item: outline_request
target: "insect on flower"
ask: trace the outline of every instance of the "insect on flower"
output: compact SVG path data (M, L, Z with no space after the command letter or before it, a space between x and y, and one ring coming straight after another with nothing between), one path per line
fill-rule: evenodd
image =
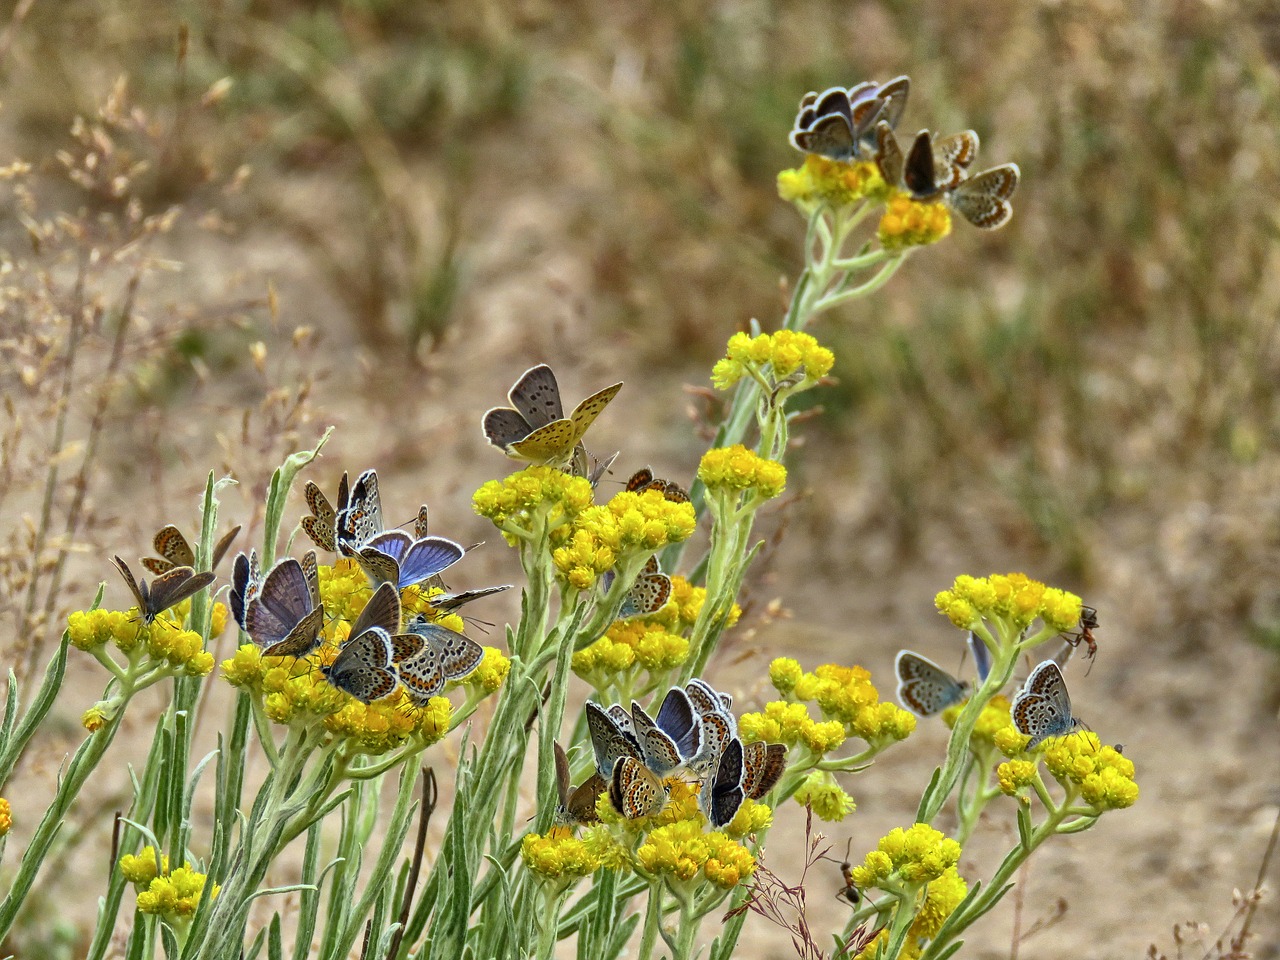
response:
M193 595L214 581L215 575L210 571L197 573L189 566L178 566L166 571L149 584L145 579L136 579L121 557L115 556L112 561L133 594L144 623L150 625L159 614Z
M557 381L549 365L542 364L526 370L507 394L512 407L494 407L485 413L482 424L486 439L514 459L547 466L566 467L574 461L584 433L621 389L622 382L613 384L584 399L565 418Z
M909 92L909 78L901 76L882 85L866 81L850 88L833 87L821 93L809 92L802 99L789 140L796 149L843 162L860 160L864 152L875 147L877 123L883 122L891 128L895 127L904 110Z

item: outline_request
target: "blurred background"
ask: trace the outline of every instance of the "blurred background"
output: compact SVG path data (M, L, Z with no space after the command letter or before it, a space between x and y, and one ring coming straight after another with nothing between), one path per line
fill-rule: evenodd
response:
M902 129L977 130L983 166L1015 160L1023 170L1012 223L990 235L959 222L945 242L915 254L886 288L810 330L837 353L834 382L797 435L788 499L761 527L771 543L749 584L748 611L710 678L758 701L769 658L863 663L889 698L893 655L904 644L954 667L962 644L931 603L957 574L1017 570L1078 592L1099 611L1097 664L1067 671L1079 715L1136 761L1142 800L1033 860L1018 921L1012 897L974 932L971 956L1016 955L1011 930L1050 922L1023 947L1044 958L1174 953L1172 924L1203 920L1216 932L1232 917L1231 890L1253 885L1280 797L1280 11L1271 0L848 2L364 2L19 0L0 11L0 294L0 525L0 605L9 660L21 676L41 670L66 618L107 578L107 603L128 604L104 559L144 554L162 522L193 531L206 472L235 476L222 515L259 535L262 494L278 460L338 427L310 476L331 493L340 472L378 466L390 515L408 519L425 498L436 530L466 542L489 538L461 587L513 580L519 566L468 508L471 490L512 466L484 443L477 423L527 365L552 362L569 404L618 378L628 385L592 431L594 450L622 449L620 476L649 463L659 475L690 481L717 410L702 392L727 337L753 319L775 328L802 262L803 219L775 195L776 172L799 162L786 137L803 92L909 73L913 90ZM887 828L908 823L946 734L923 722L918 735L848 786L860 809L824 833L859 858ZM95 909L53 891L28 909L18 955L74 956ZM75 701L19 776L46 784L81 736L78 714L101 693L101 669L81 662L71 672ZM124 780L75 816L67 862L106 840ZM838 869L808 877L815 928L842 925ZM967 850L966 876L986 875L1014 829L1011 809ZM742 957L791 957L786 935L753 917ZM1256 919L1258 957L1280 957L1280 912L1273 897ZM143 755L125 739L115 746L119 767ZM18 836L38 818L15 803ZM787 881L786 856L765 859Z

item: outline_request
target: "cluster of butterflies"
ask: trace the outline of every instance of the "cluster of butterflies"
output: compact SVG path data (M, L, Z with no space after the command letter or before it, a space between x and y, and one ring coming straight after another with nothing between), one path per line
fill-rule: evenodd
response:
M376 588L333 663L322 669L327 682L368 704L387 697L402 685L412 703L423 705L443 690L447 682L462 679L474 671L484 657L483 647L467 636L437 625L420 613L404 624L399 591L413 584L440 584L439 575L463 557L467 551L454 541L427 533L427 507L421 507L411 535L399 529L384 530L376 470L367 470L349 487L344 473L336 509L314 483L306 483L305 494L310 513L300 524L317 547L355 559ZM320 645L325 613L320 594L316 552L308 551L301 560L285 557L263 574L255 549L235 556L228 602L235 620L266 656L305 658ZM214 582L214 571L196 572L194 550L176 527L166 526L155 536L154 545L160 556L144 558L142 564L157 577L152 583L136 578L119 556L112 559L136 599L144 623ZM510 589L508 584L433 596L431 606L436 613L449 613L474 600ZM239 531L239 526L223 537L214 548L211 566L215 569Z
M1080 726L1080 722L1073 714L1069 695L1058 659L1048 659L1037 665L1014 697L1011 706L1011 717L1017 731L1030 737L1025 749L1032 749L1049 737L1068 735ZM935 663L914 652L903 650L896 657L895 668L898 679L897 697L903 706L920 716L931 716L963 701L969 694L969 685L957 679ZM1098 627L1096 609L1087 606L1082 609L1079 633L1064 636L1066 656L1082 641L1089 648L1086 657L1091 660L1096 654L1097 644L1091 632ZM974 657L979 682L985 680L991 665L990 654L983 642L971 632L967 641Z
M910 86L909 77L901 76L884 84L865 82L849 88L834 87L820 93L810 92L803 97L789 140L796 149L846 163L873 158L887 184L904 188L917 200L928 201L941 198L975 226L985 229L998 229L1012 217L1011 197L1019 181L1019 168L1010 162L972 175L969 170L978 153L979 139L972 129L936 139L928 130L921 130L905 155L894 132L906 106Z
M698 804L712 826L721 828L732 820L744 799L759 799L775 786L785 769L786 746L782 744L744 743L738 738L736 719L731 711L732 697L716 691L702 679L693 679L683 687L671 687L653 717L634 700L629 711L621 705L604 706L588 700L586 715L597 770L579 787L571 789L567 758L557 744L558 817L565 823L594 822L597 797L606 791L614 808L628 819L652 816L663 810L669 796L668 777L688 776L700 783Z

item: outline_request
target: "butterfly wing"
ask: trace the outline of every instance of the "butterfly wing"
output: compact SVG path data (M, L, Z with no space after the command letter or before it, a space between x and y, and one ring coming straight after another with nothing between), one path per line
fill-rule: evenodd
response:
M1012 215L1012 206L1009 201L1017 186L1020 174L1016 164L1006 164L985 171L960 183L948 196L951 205L973 225L982 229L998 229L1008 222Z
M876 141L875 160L883 179L889 187L898 187L902 181L904 160L900 145L889 123L882 121L876 125Z
M507 584L474 589L451 594L447 593L427 598L427 602L434 611L441 612L452 612L468 603L512 588L512 584Z
M743 745L743 792L748 799L758 799L766 794L777 784L785 770L786 746L780 743L766 743L758 741Z
M665 806L668 791L659 778L639 761L630 757L620 757L614 765L609 789L611 802L619 813L630 820L655 815Z
M743 775L743 750L741 742L735 737L724 750L713 774L704 780L699 795L699 804L704 814L713 826L717 828L727 825L737 812L745 796L742 785Z
M267 575L256 595L246 603L244 628L254 643L266 650L273 648L291 635L295 628L317 609L313 604L311 587L301 563L293 558L284 558Z
M367 704L383 699L395 691L396 675L390 671L392 648L390 634L378 627L372 627L345 643L333 663L321 670L330 684Z
M401 588L418 583L439 574L462 558L465 552L459 544L446 538L437 536L429 536L412 542L399 561L399 571L398 584Z
M918 134L906 156L902 172L902 182L917 199L928 199L937 194L939 190L935 170L932 137L928 130L922 130Z
M447 680L459 680L471 674L484 659L484 647L465 635L433 623L415 621L411 626L412 633L422 637L426 642L439 656L441 669Z
M212 572L208 571L197 573L188 565L173 568L152 581L147 592L148 619L152 619L158 614L183 601L213 583L216 578Z
M670 598L673 587L671 579L667 575L660 573L641 573L629 591L619 611L619 619L625 619L652 614L663 608Z
M639 748L634 739L623 732L617 723L604 708L592 701L587 701L585 708L588 729L596 761L597 770L602 776L611 775L617 760L624 757L641 758Z
M507 395L512 406L521 416L529 428L535 429L564 418L559 388L554 373L548 365L540 364L529 369L519 378Z
M358 637L366 631L375 628L380 629L389 635L400 633L402 613L399 592L394 584L387 582L380 585L374 592L352 625L349 636Z
M689 760L698 754L702 745L702 725L690 699L681 687L672 687L665 696L655 719L656 724L672 741L682 759Z
M896 128L906 107L910 89L910 80L905 74L891 80L880 86L877 91L877 95L885 104L879 118L880 122L886 122L892 128Z
M683 764L683 758L673 738L659 727L656 722L638 702L632 701L631 714L636 738L639 744L644 765L661 778Z
M339 548L346 555L351 556L355 550L366 545L370 540L383 531L383 522L377 474L375 470L366 470L357 479L351 490L348 505L338 514L336 536Z

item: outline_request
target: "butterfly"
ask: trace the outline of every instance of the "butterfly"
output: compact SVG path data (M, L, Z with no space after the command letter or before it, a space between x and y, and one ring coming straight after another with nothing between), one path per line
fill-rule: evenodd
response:
M896 125L905 107L909 89L909 78L902 76L882 86L867 81L847 89L834 87L820 93L808 92L802 100L789 140L796 149L844 162L861 159L864 149L875 146L875 128L878 122L885 122L892 128Z
M234 618L243 630L246 625L246 614L248 603L256 597L262 586L262 576L256 551L252 548L247 555L242 552L238 554L233 564L231 587L229 593L229 604Z
M301 562L291 557L279 561L261 581L256 590L246 585L244 592L252 594L244 604L244 628L254 643L261 648L264 656L302 657L311 652L318 644L324 613L320 598L315 552L309 550ZM237 556L237 571L256 565L256 557L242 566ZM233 578L233 593L237 583Z
M673 586L670 578L661 572L656 555L649 559L624 599L619 610L618 620L653 614L666 605L670 598ZM603 588L607 593L616 575L611 571L607 571L603 576Z
M997 229L1006 224L1012 215L1012 206L1009 201L1018 184L1020 173L1017 164L1010 163L995 167L961 180L959 184L946 192L945 197L950 206L976 227L983 229Z
M1040 663L1031 673L1024 686L1014 698L1011 709L1013 722L1018 731L1031 737L1024 749L1032 750L1048 737L1067 735L1079 726L1079 721L1072 716L1070 700L1064 679L1058 665L1051 659Z
M450 593L445 593L425 598L427 602L433 611L440 613L451 613L468 603L505 591L512 588L513 584L506 584Z
M400 530L384 531L376 471L368 470L360 475L352 489L348 506L338 515L336 523L336 540L340 552L355 559L375 586L388 581L401 589L436 576L463 557L465 551L458 543L443 537L423 535L417 539ZM426 526L426 506L420 508L414 532Z
M189 566L177 566L156 577L150 584L144 579L136 580L127 565L118 555L112 561L136 600L138 609L145 624L151 624L158 614L190 597L213 582L216 576L210 571L197 573Z
M612 465L620 454L620 450L602 459L598 459L586 451L585 447L579 445L578 449L581 453L581 459L575 451L573 471L575 476L584 476L589 482L593 490L597 487L604 475L609 472Z
M166 525L157 532L153 540L153 546L161 556L142 558L141 563L147 570L156 575L161 575L176 567L194 567L196 560L195 552L185 537L175 525ZM242 528L237 525L221 537L213 548L210 569L215 569Z
M597 797L609 789L609 783L596 772L576 788L572 788L568 758L560 744L555 741L554 746L557 789L558 796L557 819L560 823L583 824L598 822L599 818L596 812Z
M621 382L608 386L579 403L568 417L564 415L557 381L550 367L544 364L528 369L507 394L512 407L495 407L486 412L481 424L487 440L514 459L551 466L563 467L573 463L582 436L622 387Z
M908 709L920 716L931 716L963 700L968 694L968 685L957 680L936 664L926 658L907 650L901 650L895 659L895 668L899 682L897 692L898 700Z
M590 700L585 703L586 720L595 758L597 772L603 777L610 777L618 760L624 757L630 757L639 760L642 755L633 731L630 715L617 704L607 709Z
M424 615L418 614L407 626L407 633L394 638L401 646L396 649L396 670L411 699L418 705L425 705L431 697L439 695L448 681L461 679L471 674L483 660L485 648L465 635L431 622Z
M929 200L946 191L955 189L962 181L978 152L979 142L976 132L970 130L947 136L935 141L928 130L919 131L905 159L891 127L881 122L876 129L876 162L886 183L892 186L904 186L917 200Z
M401 609L398 591L390 583L384 583L374 593L352 625L349 637L332 663L321 667L321 672L327 682L366 704L385 698L394 692L398 680L393 668L396 646L391 638L400 630Z
M702 746L695 756L688 760L687 765L693 772L702 775L715 766L729 741L737 735L736 719L728 708L733 699L724 694L719 694L703 680L695 678L686 683L685 692L700 720L702 728Z
M633 474L626 484L625 488L628 492L643 493L651 489L659 491L667 501L678 503L689 502L689 495L682 487L673 481L655 478L650 468L645 467Z
M639 747L644 764L660 778L697 756L702 746L702 723L685 691L678 687L672 687L665 696L655 718L650 716L638 702L632 700L631 715L635 740Z
M743 770L742 785L745 798L758 799L768 793L777 784L785 770L785 763L787 748L784 744L757 741L742 745L743 756L742 760Z
M619 813L630 820L655 815L665 806L670 790L657 775L646 767L644 763L630 756L622 756L614 764L609 785L610 802Z
M716 767L703 779L699 794L699 807L713 827L723 827L733 820L745 797L743 785L744 768L743 761L743 746L740 740L733 737L723 752Z
M311 514L300 519L302 528L315 545L330 552L337 552L336 527L338 515L347 508L349 498L348 475L344 472L339 483L336 508L327 498L315 482L307 481L304 487L304 495Z

